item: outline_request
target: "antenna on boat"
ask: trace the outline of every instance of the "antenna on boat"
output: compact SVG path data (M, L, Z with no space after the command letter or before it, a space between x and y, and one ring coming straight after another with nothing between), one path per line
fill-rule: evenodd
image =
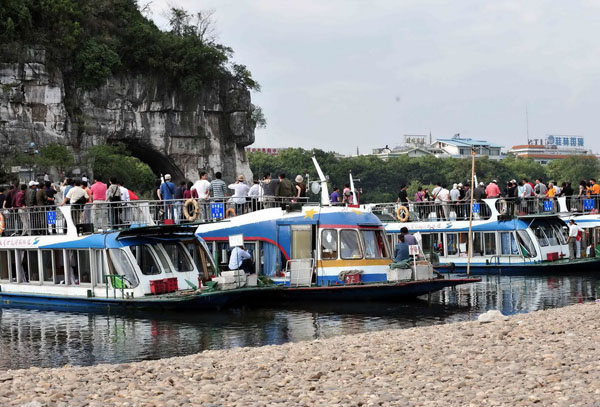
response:
M352 195L352 203L356 205L358 203L354 186L354 180L351 171L351 169L349 173L350 188ZM358 181L360 181L359 179Z
M321 188L321 204L324 205L330 205L330 200L328 191L327 180L318 163L315 156L313 156L312 159L318 175L320 180Z
M470 274L470 269L472 253L472 247L473 243L472 234L473 209L474 189L474 182L476 182L475 171L475 158L476 152L473 147L471 153L472 157L471 182L470 193L469 221L468 236L468 246L467 269L467 276L471 275Z

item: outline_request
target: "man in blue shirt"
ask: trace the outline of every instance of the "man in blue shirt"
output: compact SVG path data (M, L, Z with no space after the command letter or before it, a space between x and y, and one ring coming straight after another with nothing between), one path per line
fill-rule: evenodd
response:
M175 191L175 184L171 180L171 175L167 173L164 177L165 182L162 183L160 189L161 196L163 201L165 201L163 206L165 219L172 219L174 218L172 202L167 202L174 199Z
M408 260L410 257L409 252L409 248L408 244L405 243L404 235L400 234L398 237L399 241L396 245L394 251L394 262L400 262Z

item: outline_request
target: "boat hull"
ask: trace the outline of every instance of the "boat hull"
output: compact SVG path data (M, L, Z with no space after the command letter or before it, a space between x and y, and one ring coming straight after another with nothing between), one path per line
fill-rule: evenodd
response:
M341 285L314 287L279 287L269 293L270 299L279 300L308 301L326 301L330 302L341 301L392 301L403 300L413 298L440 290L444 288L453 286L481 281L481 279L473 278L455 278L451 279L441 278L438 279L392 283L379 283L348 285Z
M0 308L6 308L11 307L62 311L90 312L178 311L213 310L243 304L254 296L256 291L262 291L262 289L240 289L238 290L216 291L208 293L185 295L170 295L139 298L96 298L74 297L55 295L46 295L23 293L0 292Z
M567 259L549 262L520 264L472 264L470 268L470 274L475 275L549 275L579 272L600 272L600 258L588 258L584 259L569 260ZM439 272L444 273L466 273L467 269L466 264L442 264L433 267Z

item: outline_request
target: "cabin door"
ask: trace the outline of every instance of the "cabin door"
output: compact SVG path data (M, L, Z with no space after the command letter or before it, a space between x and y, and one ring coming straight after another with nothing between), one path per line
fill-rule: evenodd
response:
M313 229L312 225L291 225L291 259L304 259L313 258L314 242L313 244L314 238Z

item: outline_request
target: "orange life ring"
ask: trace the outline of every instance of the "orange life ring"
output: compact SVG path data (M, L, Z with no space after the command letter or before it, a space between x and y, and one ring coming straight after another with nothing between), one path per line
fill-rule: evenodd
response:
M184 202L183 210L185 218L189 221L194 221L198 219L200 212L200 208L198 202L194 199L190 198ZM190 214L189 208L188 210L189 205L193 205L193 210Z
M236 216L235 210L232 208L228 208L225 213L225 218L233 217Z
M0 235L4 232L5 228L5 219L2 213L0 213Z
M409 214L409 210L406 206L400 205L396 210L396 215L397 219L401 222L407 222L409 218L410 212Z

